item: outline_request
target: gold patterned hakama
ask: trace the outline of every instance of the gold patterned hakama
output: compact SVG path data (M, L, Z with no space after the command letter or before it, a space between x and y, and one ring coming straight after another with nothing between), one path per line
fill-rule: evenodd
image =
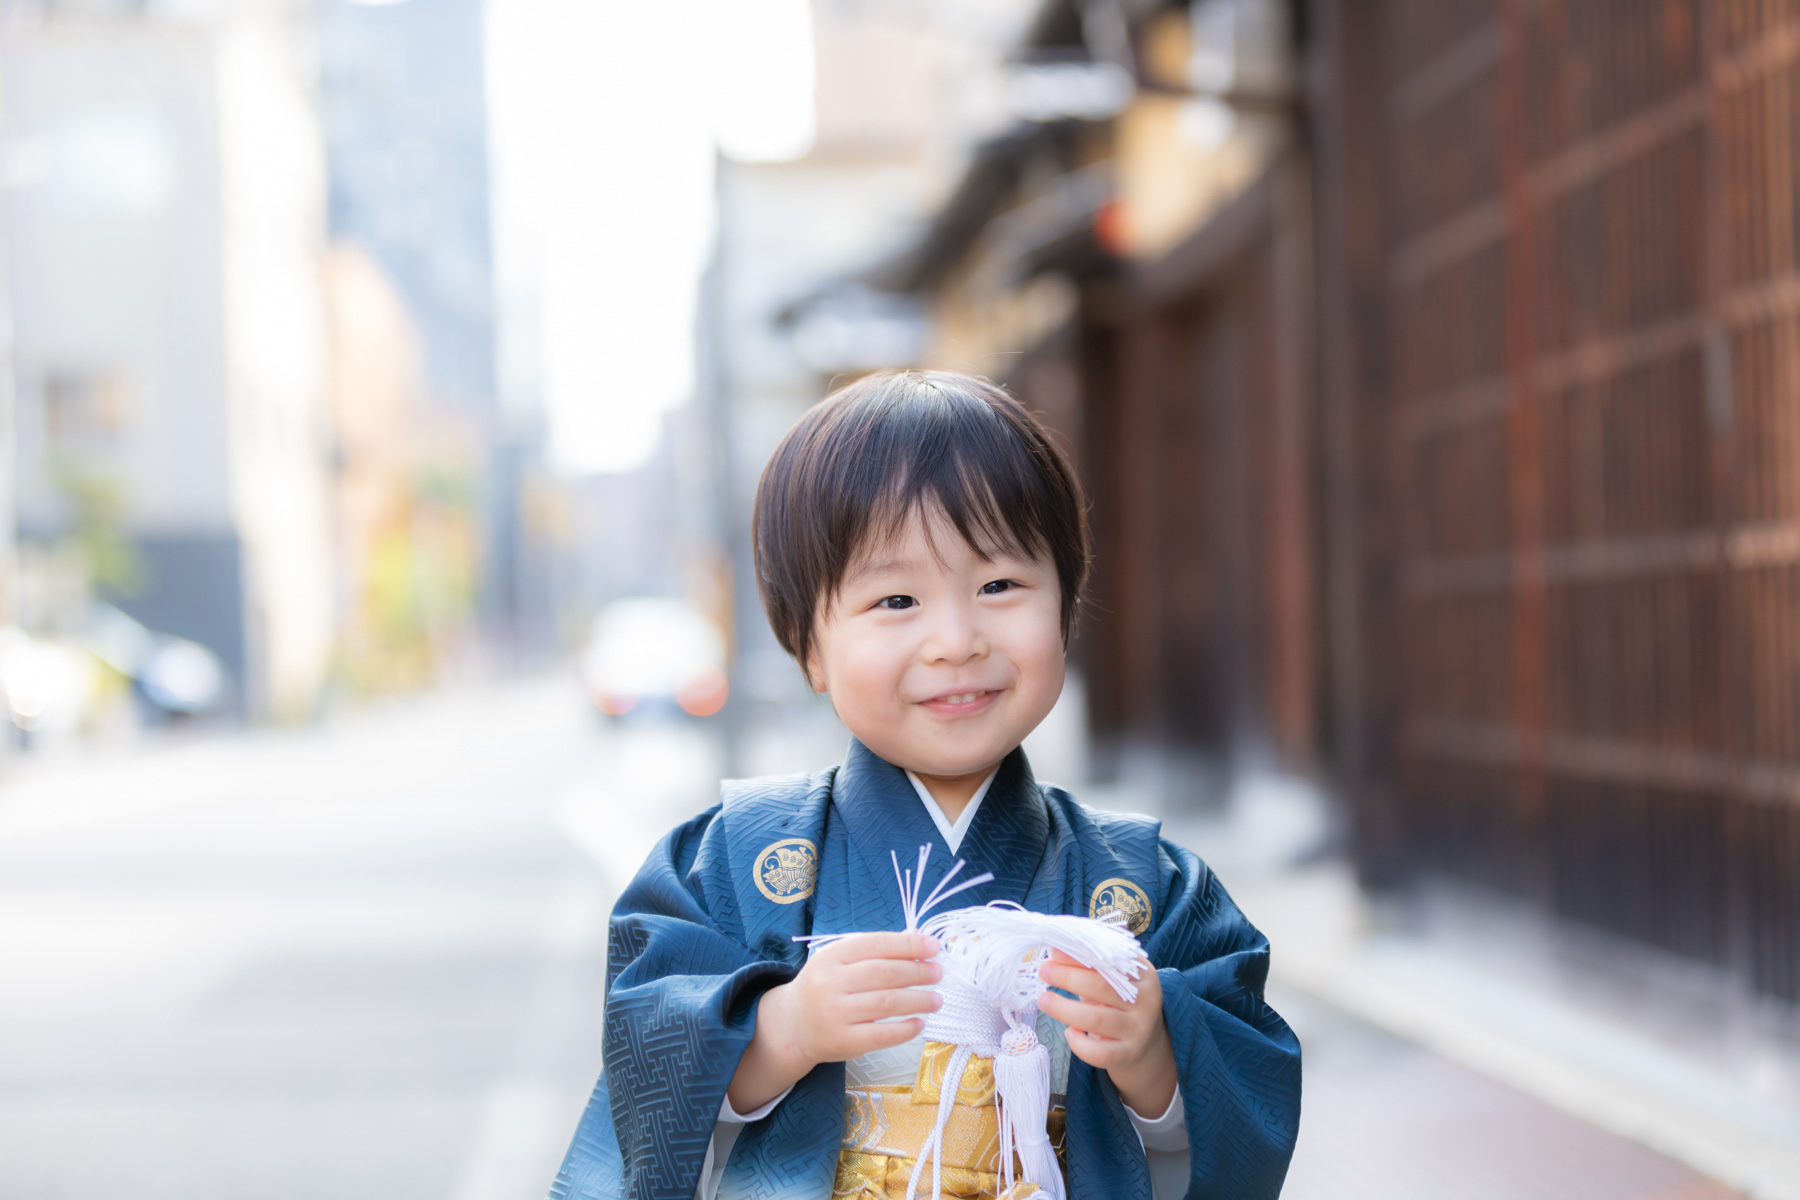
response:
M936 1124L945 1069L956 1047L947 1043L927 1042L912 1085L854 1087L846 1089L845 1130L832 1196L846 1200L904 1200L916 1160ZM1036 1186L1021 1182L1007 1192L1000 1172L999 1125L991 1058L972 1056L965 1067L943 1138L942 1193L957 1200L1021 1200L1038 1192ZM1053 1094L1046 1129L1063 1166L1064 1098ZM927 1161L916 1196L931 1196L932 1165Z

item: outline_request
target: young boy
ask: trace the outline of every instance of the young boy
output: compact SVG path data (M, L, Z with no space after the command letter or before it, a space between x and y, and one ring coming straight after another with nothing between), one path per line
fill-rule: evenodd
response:
M1132 1004L1070 959L1044 965L1038 1036L1053 1052L1053 1135L1072 1200L1147 1200L1180 1195L1248 1200L1278 1196L1298 1131L1300 1045L1262 997L1269 948L1196 855L1161 838L1156 821L1094 812L1033 779L1020 744L1056 703L1089 557L1082 496L1071 470L1037 421L997 386L959 375L911 371L869 376L829 396L790 430L761 477L754 521L759 587L776 635L855 737L842 766L811 775L726 783L723 802L671 832L621 897L612 917L602 1076L551 1194L554 1199L905 1198L944 1071L939 1044L920 1040L925 1017L938 1009L936 945L906 928L888 856L935 846L933 877L958 857L995 878L957 898L958 906L1005 899L1042 912L1123 916L1150 960ZM964 1073L943 1142L943 1194L991 1199L1000 1193L991 1076ZM796 935L853 933L810 952Z

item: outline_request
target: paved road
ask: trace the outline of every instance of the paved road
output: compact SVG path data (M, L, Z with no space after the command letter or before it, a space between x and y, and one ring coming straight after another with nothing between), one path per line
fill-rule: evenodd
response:
M73 769L0 790L0 1196L206 1200L210 1197L478 1200L541 1196L598 1068L606 908L656 833L705 804L717 772L713 746L699 730L664 727L610 733L586 718L573 691L558 682L431 699L304 733L256 734L153 753L129 763Z
M534 1200L542 1195L598 1067L606 909L655 837L712 796L720 757L699 726L598 727L566 684L553 680L407 703L311 731L234 736L0 786L0 1199L261 1200ZM1708 1200L1725 1195L1683 1169L1295 996L1280 999L1308 1045L1307 1113L1290 1199ZM837 738L804 730L760 739L748 759L752 769L790 769Z

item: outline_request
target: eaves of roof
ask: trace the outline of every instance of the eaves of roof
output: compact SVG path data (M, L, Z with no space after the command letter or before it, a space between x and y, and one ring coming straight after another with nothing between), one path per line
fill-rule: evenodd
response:
M1042 150L1055 147L1086 121L1067 120L1023 125L978 147L956 188L913 243L862 275L865 284L880 291L919 292L933 290L995 219L1013 205L1027 164Z

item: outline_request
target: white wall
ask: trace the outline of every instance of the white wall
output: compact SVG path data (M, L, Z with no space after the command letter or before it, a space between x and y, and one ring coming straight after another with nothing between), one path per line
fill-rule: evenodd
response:
M137 23L69 21L10 30L5 65L5 127L12 151L10 242L17 353L23 522L47 519L50 456L79 458L79 466L117 479L137 530L226 529L230 524L218 169L212 39L200 32ZM46 389L82 376L117 390L97 427L51 444Z
M243 558L235 604L242 606L251 711L284 714L305 710L325 676L333 637L322 283L325 179L299 16L277 0L241 0L160 18L165 8L19 22L7 31L0 106L11 182L8 234L16 334L21 525L51 531L68 516L54 480L64 467L113 482L124 502L127 530L138 537L236 538Z

